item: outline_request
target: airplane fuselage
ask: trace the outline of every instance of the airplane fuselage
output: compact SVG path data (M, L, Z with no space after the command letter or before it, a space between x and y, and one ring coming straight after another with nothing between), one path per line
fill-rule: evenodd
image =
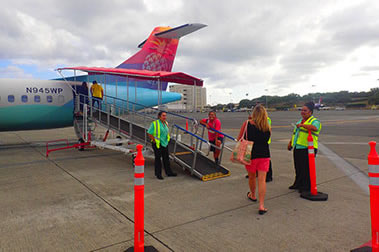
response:
M4 79L0 79L0 131L9 131L59 128L73 125L73 112L74 106L72 89L63 81L42 80Z
M75 94L72 90L81 85L81 82L52 80L36 80L4 79L0 79L0 131L11 131L28 130L47 129L67 127L73 125L74 115L74 106ZM130 110L134 111L158 105L158 91L150 89L141 88L134 86L127 87L125 83L118 83L117 87L113 84L103 85L105 95L101 109L106 109L104 104L110 104L115 106L116 112L120 110ZM167 92L162 91L162 104L176 101L181 99L181 95L177 93Z

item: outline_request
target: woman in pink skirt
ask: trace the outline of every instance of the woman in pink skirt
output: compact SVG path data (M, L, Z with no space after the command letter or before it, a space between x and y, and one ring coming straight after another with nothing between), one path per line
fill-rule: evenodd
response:
M264 206L264 199L266 192L266 174L269 169L270 157L270 153L268 141L271 135L271 129L267 119L267 113L264 107L260 105L254 107L252 118L247 121L242 125L238 138L239 139L243 138L254 142L251 157L251 164L245 166L249 176L249 186L250 190L247 194L248 199L255 202L257 201L256 194L256 172L258 172L258 188L259 210L259 214L263 215L268 211ZM246 133L244 133L246 128Z

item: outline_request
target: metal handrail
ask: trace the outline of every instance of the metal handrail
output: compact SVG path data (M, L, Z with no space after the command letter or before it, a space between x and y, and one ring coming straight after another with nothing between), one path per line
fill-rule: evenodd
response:
M113 105L117 113L117 109L120 114L118 116L116 115L113 116L118 120L118 126L116 130L120 131L118 132L125 134L130 136L128 137L133 137L132 128L133 130L133 124L137 124L130 118L128 119L120 117L125 110L122 104L121 105L121 106L114 103L104 101L100 101L100 107L98 108L94 106L92 106L92 97L81 94L77 95L79 96L87 97L90 99L84 100L89 102L90 114L92 118L93 116L92 111L94 110L96 111L103 112L107 114L107 119L105 123L107 127L110 127L110 113L111 113L108 107ZM146 114L136 111L130 110L128 111L133 113L134 114L143 118L143 127L146 127L145 122L146 122L145 118L150 118L154 120L156 120L156 118ZM130 124L130 132L123 132L120 128L121 120L124 120ZM144 141L146 146L147 140L146 132L145 135L145 139L140 139ZM80 102L79 100L79 104L84 106L87 102ZM95 119L100 121L100 112L99 114L99 118L95 118ZM124 102L128 102L127 101L117 98L118 99ZM122 111L119 110L122 109Z
M185 132L194 137L206 143L211 144L206 140L204 139L189 131L188 131L185 129L181 127L176 124L174 124L174 126Z
M202 138L191 132L175 124L174 123L174 127L176 127L181 130L194 137L207 144L216 148L217 149L221 150L223 148L221 147L220 147L208 141L203 138ZM228 150L232 151L232 150L225 146Z
M178 127L180 129L193 137L197 138L203 142L209 144L207 145L213 146L218 149L222 149L221 148L215 145L193 133L187 130L176 124L174 126ZM138 115L143 117L147 117L152 119L155 120L156 118L147 114L132 110L128 110ZM233 137L229 135L210 127L209 129L210 129L218 133L223 135L228 138L234 141L238 141ZM116 109L119 108L124 108L114 103L107 103L103 101L100 103L107 105L114 105ZM196 119L191 118L183 116L174 113L168 112L171 114L179 117L196 121ZM120 98L107 95L103 95L123 102L128 102L128 101L124 100ZM129 102L129 103L139 105L146 108L150 108L145 106L144 105L129 101ZM89 98L91 97L81 94L77 95L80 96L84 96L85 98ZM107 111L100 108L99 110L106 112L108 112ZM203 127L207 127L206 126L200 123ZM90 104L90 107L92 107L92 104ZM157 110L159 109L154 109Z
M188 134L191 136L190 141L190 146L194 145L193 144L193 137L195 137L196 133L197 132L193 132L194 126L198 124L196 119L180 115L170 112L158 109L148 107L142 104L137 103L135 102L129 101L116 97L108 95L105 95L108 99L108 101L102 102L102 104L108 105L112 105L116 108L116 112L120 107L125 112L123 104L126 103L126 104L130 104L134 107L131 109L129 109L129 105L126 106L128 106L127 111L133 115L141 116L144 120L145 121L147 117L153 120L156 120L156 118L145 113L138 111L135 110L135 106L140 106L143 108L147 108L152 109L158 111L162 111L175 117L184 119L188 121L189 120L193 121L191 129L191 131L185 131L185 133L190 132L195 134ZM122 104L116 104L116 101L121 102L122 102ZM213 146L211 143L205 142L207 143ZM113 99L113 102L109 100ZM219 149L219 147L215 146L215 147ZM146 126L145 124L144 122L144 126Z
M130 101L125 100L120 98L108 95L103 95L106 97L107 97L118 100L129 103L143 107L145 109L151 109L159 111L162 111L168 114L179 117L185 119L189 120L196 121L196 119L184 116L174 113L167 111L154 108L146 106L142 104L137 103ZM138 111L133 111L136 112ZM111 104L110 102L109 104Z
M142 104L137 103L130 101L125 100L120 98L108 95L104 95L104 97L112 98L113 99L118 100L125 103L129 103L133 105L137 105L142 107L146 109L152 109L158 111L162 111L166 113L177 117L196 122L196 119L188 117L174 113L167 111L149 107ZM138 114L142 116L147 117L154 119L156 119L155 117L148 115L145 113L134 110L129 110L129 107L128 109L129 113L130 111L136 114ZM115 106L116 108L120 108L125 109L121 106L118 106L117 104L109 102L110 103L102 101L104 102L101 102L107 105L110 104ZM83 96L89 98L91 97L87 96L86 96L82 94L79 94L79 96Z
M221 150L225 148L230 151L233 151L223 144L222 146L218 146L212 143L190 131L187 130L180 126L176 124L172 125L177 128L191 136L191 144L190 144L192 147L192 137L194 137L202 142L206 143L207 145L212 146L217 149ZM136 115L145 118L150 118L154 120L156 120L156 118L145 113L142 113L138 111L130 110L128 111L131 112ZM122 105L121 106L114 103L108 103L104 101L100 103L106 106L111 105L115 106L116 112L118 108L124 109ZM89 104L90 109L94 109L108 113L109 112L107 108L96 108L93 107L92 104ZM228 138L233 139L231 140L236 141L236 139L220 131L219 131L212 128L211 129L220 134L224 135ZM127 101L116 97L108 96L107 97L119 100L123 102L127 102ZM89 97L82 94L78 94L80 96ZM184 118L188 118L183 116L177 115L178 116ZM129 102L132 103L137 104L139 103ZM118 116L116 116L116 118L121 118ZM92 99L88 99L89 102ZM131 123L130 119L128 122ZM192 120L196 120L191 118L190 118ZM201 149L201 145L200 143L200 147ZM203 127L205 127L204 124ZM140 105L143 106L145 105ZM177 114L172 114L175 115Z
M116 109L117 108L120 108L125 109L121 106L119 106L116 104L110 103L102 101L101 100L101 104L106 105L114 105ZM148 115L147 114L132 110L128 110L131 111L134 113L139 114L143 116L148 117L155 119L155 117ZM106 96L108 97L120 100L120 101L127 102L127 101L116 97ZM82 96L86 98L89 98L89 100L93 98L92 97L81 94L77 95L80 96ZM99 110L106 112L108 112L100 108ZM78 102L81 104L85 104L85 102ZM92 104L88 105L92 107ZM132 103L134 102L130 102L128 103ZM137 104L136 102L135 104ZM139 103L138 105L140 105ZM142 104L141 106L143 106Z
M226 134L211 127L207 128L209 129L225 136L230 139L234 141L236 141L238 140L233 137ZM206 127L206 125L200 123L198 123L204 127Z
M174 148L173 157L177 162L179 162L190 170L191 173L201 178L201 174L195 170L196 162L198 155L205 155L201 150L201 143L203 142L221 151L219 159L221 164L223 149L227 147L222 144L221 146L217 146L204 138L199 136L196 132L189 131L182 127L177 124L172 124L176 129ZM113 115L118 121L118 126L111 127L110 121L110 117L111 111L109 107L113 105L117 112L122 113L118 108L122 108L125 112L123 105L119 103L117 104L114 102L100 101L100 107L92 106L92 99L84 99L84 102L79 100L79 105L80 107L83 103L84 115L87 110L85 104L89 101L90 116L104 124L103 126L107 126L114 129L118 128L118 131L121 132L120 127L120 120L124 120L129 123L129 131L127 135L132 139L135 137L143 141L143 138L138 137L133 135L133 124L136 125L138 120L132 119L133 117L125 119L120 116ZM180 160L176 155L176 146L177 144L184 148L193 153L193 158L192 163L187 164ZM190 137L196 139L194 144L191 143L188 147L184 142L178 141L178 129L188 134ZM135 114L144 118L150 117L152 116L136 111L130 110L132 117L134 113ZM93 109L99 111L99 118L92 114ZM145 146L147 141L146 132L146 125L144 125L145 131ZM100 112L103 112L107 114L107 118L103 117ZM114 97L116 99L126 102L127 101ZM113 97L108 96L109 98L113 98ZM78 94L84 96L86 95ZM144 119L144 124L146 122ZM222 132L219 134L223 134ZM230 138L230 136L226 136Z
M145 108L150 108L142 104L140 104L133 102L125 100L120 98L107 95L104 95L104 97L112 98L113 99L120 100L121 102L130 103L133 105L136 105L141 106ZM139 112L134 110L129 110L129 108L126 110L139 114L149 117L154 118L154 117L147 115L144 113ZM107 102L102 102L106 105L111 104L109 105L113 105L119 108L123 108L124 109L121 105L121 107L116 104L111 103Z

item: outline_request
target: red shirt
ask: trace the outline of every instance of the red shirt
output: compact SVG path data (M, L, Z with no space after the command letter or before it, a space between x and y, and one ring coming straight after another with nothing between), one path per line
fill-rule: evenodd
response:
M216 118L213 120L212 121L207 118L205 118L201 120L201 122L206 123L209 127L219 131L221 131L221 123L219 119L217 118ZM216 135L217 133L218 135L218 138L222 138L224 137L223 135L213 131L210 128L208 131L208 135L209 141L213 141L216 140Z

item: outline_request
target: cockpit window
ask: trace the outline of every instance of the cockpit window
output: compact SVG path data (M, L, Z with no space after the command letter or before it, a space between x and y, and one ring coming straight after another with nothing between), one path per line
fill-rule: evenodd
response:
M22 95L21 98L21 100L23 103L27 103L28 101L28 96L26 95Z
M39 103L40 103L40 101L41 99L39 95L35 95L34 98L34 102Z
M8 102L12 103L16 100L15 99L14 95L8 95Z

